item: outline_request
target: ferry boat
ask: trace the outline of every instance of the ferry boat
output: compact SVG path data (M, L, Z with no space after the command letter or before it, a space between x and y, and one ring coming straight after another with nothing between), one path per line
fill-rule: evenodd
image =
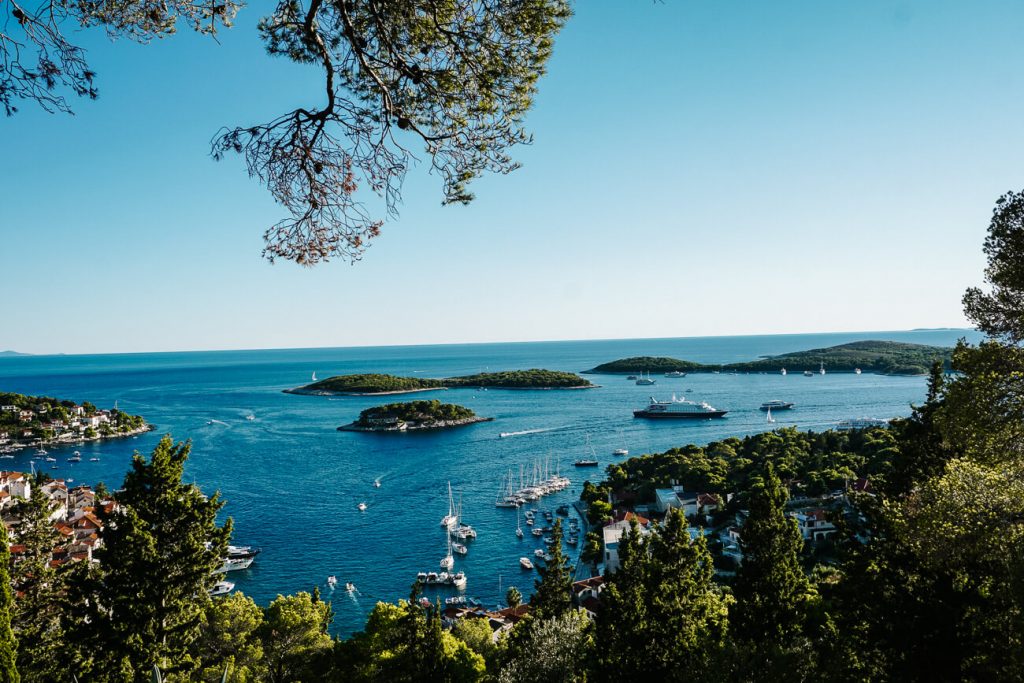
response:
M682 399L676 399L673 395L673 400L661 402L652 397L650 405L646 408L633 411L634 417L657 419L698 419L723 417L728 411L717 409L705 402L698 403Z
M683 378L687 376L687 373L679 371L671 371L663 374L667 378Z
M535 567L532 562L528 557L522 557L519 559L519 563L522 569L527 570L531 570Z
M760 409L761 411L776 410L774 411L791 409L796 405L793 403L780 400L773 400L761 404Z

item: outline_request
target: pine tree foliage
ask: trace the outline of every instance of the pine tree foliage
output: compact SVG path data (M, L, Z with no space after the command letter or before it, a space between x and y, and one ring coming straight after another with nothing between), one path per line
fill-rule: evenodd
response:
M214 572L223 562L231 528L230 521L218 527L216 517L223 504L216 495L206 498L195 485L182 483L183 468L191 446L163 437L148 459L136 453L113 511L100 515L104 525L104 544L97 554L101 568L95 581L96 630L103 643L97 666L113 680L130 680L158 665L166 674L185 675L199 664L190 656L190 647L199 635L210 599L207 593L218 579Z
M19 683L20 677L16 666L17 644L11 625L12 621L11 617L13 606L13 600L9 569L11 562L6 526L0 523L0 683Z
M539 579L535 581L535 591L530 601L531 613L536 619L544 619L564 614L571 609L571 590L573 574L573 568L569 565L569 561L562 548L562 532L561 519L556 519L552 531L552 543L549 549L551 560L538 567Z

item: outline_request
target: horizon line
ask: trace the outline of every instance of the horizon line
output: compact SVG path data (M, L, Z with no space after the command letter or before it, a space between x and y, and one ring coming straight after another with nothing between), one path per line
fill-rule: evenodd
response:
M790 332L648 337L616 337L581 339L545 339L510 341L488 341L446 342L403 344L362 344L335 346L257 347L172 350L114 351L83 353L35 353L9 350L0 351L0 360L18 358L27 358L145 355L164 354L254 352L269 351L295 351L382 348L412 348L446 346L567 343L621 341L656 341L719 338L805 336L824 335L954 331L977 332L976 328L942 326L944 327L922 327L898 330L853 330L814 332Z

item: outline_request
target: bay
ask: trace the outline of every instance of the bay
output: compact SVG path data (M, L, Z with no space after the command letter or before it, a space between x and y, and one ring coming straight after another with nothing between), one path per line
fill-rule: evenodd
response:
M219 490L227 502L224 512L235 520L235 543L258 545L263 551L251 569L229 575L239 589L264 605L276 596L319 587L335 608L334 632L345 635L359 629L376 601L406 597L417 572L435 570L446 549L440 519L447 511L447 482L462 500L464 518L479 531L467 557L456 558L456 568L469 576L466 594L491 605L501 602L509 585L531 594L534 575L519 569L518 559L542 545L531 536L516 539L516 510L493 507L503 474L546 458L573 482L571 488L538 502L546 510L576 500L584 479L600 480L617 447L636 455L789 425L821 431L849 418L905 416L925 396L925 378L831 373L807 378L796 368L788 375L696 374L677 379L658 377L655 386L637 386L620 376L591 375L600 388L580 391L535 391L456 389L394 397L315 397L283 394L282 390L335 374L378 372L407 376L436 377L534 367L578 372L617 358L642 355L675 357L705 363L728 363L868 338L950 346L959 338L980 339L973 330L952 330L350 348L0 357L0 390L70 399L141 414L158 429L144 436L78 446L84 462L67 464L72 448L50 448L58 462L54 477L118 487L135 451L147 453L164 433L193 442L185 477L209 492ZM496 421L438 433L370 434L335 431L365 408L385 402L431 398L463 405ZM654 396L664 401L674 393L730 411L725 419L682 423L636 420L631 413ZM758 405L772 398L795 402L797 409L776 415L777 423L769 425ZM329 574L356 585L358 593L331 592L324 581ZM28 472L31 452L22 451L3 468ZM572 461L592 455L588 441L602 468L574 469ZM501 432L531 432L501 439Z

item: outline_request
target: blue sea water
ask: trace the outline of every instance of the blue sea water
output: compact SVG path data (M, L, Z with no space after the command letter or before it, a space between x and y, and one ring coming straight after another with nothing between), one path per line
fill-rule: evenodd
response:
M279 595L318 587L334 604L336 633L347 634L359 629L376 601L405 597L418 571L436 570L446 547L439 519L447 513L447 482L462 500L464 518L479 531L467 557L456 557L456 568L469 576L466 594L491 605L501 602L509 585L531 593L534 575L519 568L518 559L542 545L531 536L515 537L516 510L493 507L503 473L546 457L573 481L571 488L538 502L546 510L576 499L584 479L601 479L601 469L575 469L570 463L595 452L602 468L615 461L612 450L627 447L632 456L790 424L820 431L848 418L903 416L925 396L925 378L830 373L806 379L797 367L788 375L699 374L679 379L658 377L655 386L638 386L620 376L590 376L601 388L582 391L534 391L459 389L393 397L315 397L283 394L282 390L335 374L377 372L407 376L440 377L494 370L534 368L580 371L617 358L640 355L669 356L707 363L726 363L869 338L952 346L960 336L977 342L978 334L961 330L420 346L63 356L0 357L0 390L73 399L144 415L158 430L140 437L81 445L83 463L66 463L72 448L50 450L59 460L52 476L119 487L134 450L147 453L164 433L194 444L186 476L207 491L219 490L227 501L224 513L234 518L236 543L257 545L264 550L251 569L228 576L240 589L263 605ZM386 401L436 398L466 406L495 421L443 432L422 434L367 434L336 431L363 409ZM652 395L663 400L675 393L731 411L725 419L683 423L636 420L631 413ZM796 402L797 409L776 415L776 425L768 425L758 405L773 398ZM326 589L326 576L357 585L356 595ZM3 468L28 471L31 452L22 451ZM499 433L544 430L502 439Z

